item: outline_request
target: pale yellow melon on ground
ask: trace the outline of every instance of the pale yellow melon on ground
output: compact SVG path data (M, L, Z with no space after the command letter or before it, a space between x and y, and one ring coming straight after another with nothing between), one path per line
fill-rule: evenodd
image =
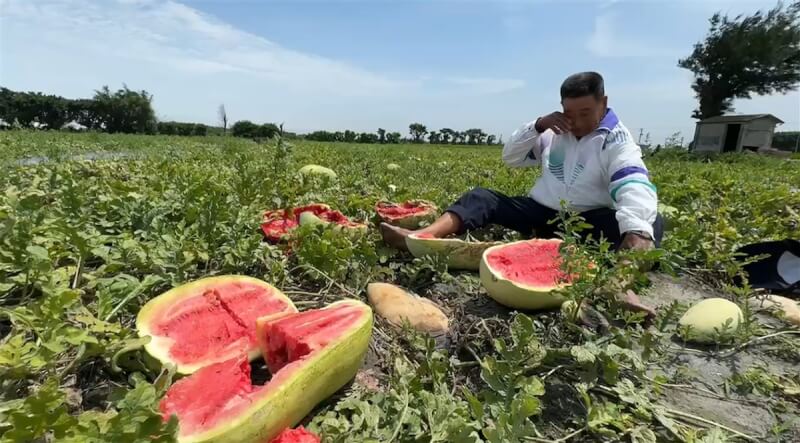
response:
M724 335L735 333L742 318L742 312L738 305L728 300L721 298L710 298L701 301L692 306L679 320L679 326L689 329L686 339L698 343L715 343L720 332ZM731 321L726 328L725 323L729 320Z
M383 283L370 283L367 287L368 300L378 314L394 325L400 326L407 321L413 328L420 331L434 333L446 332L449 327L448 317L430 300L409 293L401 288L391 284Z
M299 170L300 174L305 175L318 175L325 176L331 179L337 178L337 174L331 169L320 165L309 164L309 165L304 166Z

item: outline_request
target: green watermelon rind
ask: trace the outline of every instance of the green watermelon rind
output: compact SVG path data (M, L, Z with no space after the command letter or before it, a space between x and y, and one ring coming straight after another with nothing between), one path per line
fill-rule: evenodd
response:
M480 265L481 257L488 248L502 244L498 242L477 242L471 243L460 239L452 238L419 238L417 234L410 234L406 239L406 247L413 256L419 258L426 256L445 256L449 269L477 271Z

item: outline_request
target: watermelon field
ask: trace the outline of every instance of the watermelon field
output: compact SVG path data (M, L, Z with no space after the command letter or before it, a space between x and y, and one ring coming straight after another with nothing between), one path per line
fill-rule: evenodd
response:
M358 335L342 328L331 338L343 360L329 358L291 368L291 375L270 381L276 363L256 357L249 365L253 384L280 387L285 400L269 414L284 427L302 426L327 442L800 442L800 330L758 303L764 294L741 284L742 265L733 254L740 246L759 241L797 238L800 231L800 162L753 155L729 155L706 160L669 148L645 159L662 204L671 207L662 250L615 255L604 242L579 243L573 234L581 227L574 214L565 214L564 242L572 253L564 261L581 277L558 293L579 305L592 305L607 321L600 327L585 326L571 310L516 311L499 304L488 296L477 272L450 269L442 256L415 257L382 244L374 208L378 201L428 200L442 209L468 189L479 185L512 194L526 194L539 171L509 169L501 163L499 148L486 146L370 145L274 139L263 143L230 137L148 136L9 131L0 133L0 442L170 442L179 439L181 420L162 416L161 402L169 388L190 379L148 355L149 337L137 330L136 317L147 301L184 284L211 277L237 275L255 278L281 291L300 312L317 310L349 298L368 304L369 283L391 283L432 301L447 317L447 332L430 334L390 322L375 313L357 373L332 395L317 400L318 386L359 351ZM299 226L290 244L266 242L261 227L265 211L295 207L322 202L368 227L350 234L324 223ZM678 321L693 304L710 297L725 298L741 308L742 317L737 326L718 331L710 344L692 343ZM214 379L182 386L208 410L222 409L220 386L241 373L218 371ZM651 322L620 308L614 295L631 289L659 313ZM470 239L511 242L519 235L493 228L470 233ZM217 441L241 441L235 411L220 422L227 430ZM336 177L300 175L298 170L311 163L335 170ZM311 411L298 423L284 423L277 419L292 408Z

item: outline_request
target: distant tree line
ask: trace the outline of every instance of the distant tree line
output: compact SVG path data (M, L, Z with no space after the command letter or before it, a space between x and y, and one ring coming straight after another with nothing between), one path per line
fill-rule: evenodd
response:
M314 141L333 142L362 143L394 144L406 142L415 143L446 144L477 145L490 145L503 143L497 136L488 134L481 129L475 128L464 131L458 131L448 128L443 128L438 131L428 131L425 125L418 123L411 123L409 127L409 138L403 138L400 132L387 132L384 128L379 128L376 133L360 133L349 130L332 132L328 131L317 131L301 136L305 139Z
M482 129L477 128L473 128L462 131L454 130L450 128L443 128L438 131L429 131L425 125L418 123L412 123L409 127L409 131L412 143L424 143L426 134L430 144L450 144L473 145L487 145L502 144L502 140L494 135L485 133Z
M225 129L197 123L166 121L158 121L152 106L152 95L145 91L130 90L127 86L113 92L105 85L90 99L70 99L54 95L49 95L38 92L17 92L0 86L0 129L16 127L50 130L52 129L87 130L112 133L155 134L190 136L218 135L223 133Z
M401 142L402 135L397 132L387 132L383 129L379 129L377 133L359 133L349 130L332 132L326 131L316 131L302 136L304 139L309 140L327 142L367 143L385 143L396 144Z
M192 136L206 136L208 133L208 128L206 125L200 124L180 122L157 122L157 132L160 134L169 135Z
M139 133L152 134L157 132L157 121L152 106L152 96L145 91L133 91L126 86L116 91L112 91L105 85L90 99L69 99L54 95L48 95L37 92L17 92L0 86L0 119L7 123L29 128L38 128L59 129L69 122L75 123L87 129L115 133Z
M104 85L89 99L72 99L35 92L17 92L0 86L0 129L11 127L46 129L88 130L112 133L158 134L188 136L225 135L229 132L232 136L255 139L270 139L281 131L277 124L269 123L259 124L246 120L237 121L228 128L228 118L224 105L220 105L217 111L221 126L217 127L197 123L170 121L158 121L152 106L153 96L146 91L131 90L126 86L114 92ZM409 137L403 138L401 133L379 128L375 133L357 132L350 130L332 132L326 131L315 131L299 137L313 141L381 144L416 143L480 145L492 145L503 141L477 128L459 131L444 127L438 131L429 131L425 125L413 122L409 127ZM283 131L283 136L296 139L296 134Z

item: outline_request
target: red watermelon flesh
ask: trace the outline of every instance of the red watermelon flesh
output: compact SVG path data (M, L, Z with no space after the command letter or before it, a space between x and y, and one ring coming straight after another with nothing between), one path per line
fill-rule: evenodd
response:
M180 345L171 347L169 352L171 357L178 363L191 363L221 354L233 348L249 349L256 345L255 324L256 318L292 310L284 297L273 297L266 288L255 286L250 286L241 282L231 282L221 285L168 307L162 311L158 312L152 320L152 328L158 335L170 338Z
M313 204L295 208L290 211L282 210L275 210L266 212L264 216L264 220L261 226L263 232L267 239L272 242L278 242L292 230L298 227L300 215L305 212L311 212L322 220L347 227L358 227L363 225L352 221L346 216L340 212L332 209L328 206L323 204Z
M305 360L312 357L317 350L349 333L371 311L362 303L350 303L340 302L328 308L288 314L282 318L268 317L260 319L258 329L264 342L269 344L269 348L263 348L267 361L276 362L269 366L274 376L263 386L252 385L250 366L246 355L203 367L191 375L179 380L172 385L162 399L159 406L164 421L174 414L179 418L179 442L183 438L191 439L218 426L225 426L242 417L256 405L261 404L272 396L279 401L284 394L280 387L292 380L307 366ZM264 430L271 433L265 439L273 438L280 430ZM285 423L278 429L283 429L295 423ZM272 410L283 410L276 405ZM308 440L296 440L302 443ZM295 440L281 440L291 442Z
M251 382L250 367L246 357L221 362L203 368L188 377L181 379L171 386L159 405L162 416L166 422L173 413L178 414L181 434L188 433L194 429L212 426L228 415L233 415L249 404L249 398L262 388L253 386Z
M281 218L281 219L266 221L261 225L262 231L267 239L272 242L279 242L283 236L284 236L290 231L299 225L298 221L290 218L288 219Z
M261 344L262 349L266 350L264 357L271 372L275 374L288 363L301 359L306 355L325 346L337 337L329 332L342 329L356 320L364 314L358 309L331 309L325 310L307 311L297 314L262 323L257 326L259 338L264 340Z
M429 205L424 205L413 202L404 202L399 204L387 203L382 202L378 204L376 210L381 216L392 219L393 218L401 218L413 215L429 212L430 210Z
M270 441L270 443L321 443L321 439L317 436L301 426L295 429L287 429L282 432L277 437Z
M520 242L489 252L486 258L491 268L503 278L523 285L539 287L552 286L569 280L561 269L562 259L560 253L560 244L556 242Z

